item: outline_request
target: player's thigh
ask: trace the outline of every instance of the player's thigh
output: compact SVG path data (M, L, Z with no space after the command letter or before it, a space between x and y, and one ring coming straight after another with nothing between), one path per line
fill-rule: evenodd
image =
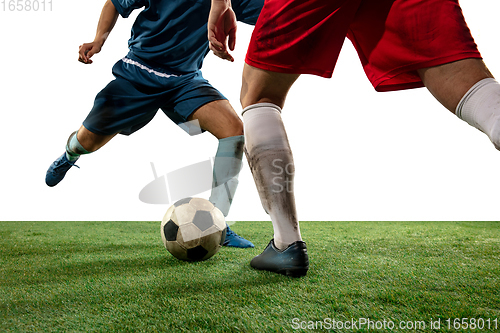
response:
M224 99L216 100L203 105L190 115L188 121L196 120L199 122L199 126L204 130L208 131L219 139L243 134L243 125L241 120L230 104L228 100Z
M244 66L240 99L243 108L258 103L272 103L282 108L283 108L288 91L300 75L296 74L281 73L273 72L261 69L245 64Z

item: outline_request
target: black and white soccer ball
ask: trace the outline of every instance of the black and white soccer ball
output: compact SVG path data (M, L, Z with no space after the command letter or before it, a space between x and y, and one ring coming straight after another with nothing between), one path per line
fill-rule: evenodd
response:
M223 213L208 200L200 198L186 198L178 201L168 209L161 223L161 236L164 244L168 251L176 258L187 261L200 261L208 259L217 253L224 242L226 234L226 223Z

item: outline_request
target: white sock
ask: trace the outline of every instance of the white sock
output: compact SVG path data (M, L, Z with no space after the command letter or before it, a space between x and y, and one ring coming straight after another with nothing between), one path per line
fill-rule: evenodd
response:
M500 150L500 85L494 78L487 78L478 82L463 96L456 109L456 115L461 119L483 132L487 135L498 150Z
M244 135L236 136L220 139L218 149L214 161L213 174L212 191L209 199L216 207L220 209L224 216L228 215L238 184L238 176L241 169L244 144Z
M246 107L243 112L246 154L259 194L263 207L270 216L273 224L274 232L274 243L278 249L283 250L293 242L302 240L297 217L293 187L294 169L293 158L284 126L281 117L281 109L276 105L269 103L260 103Z
M80 143L77 138L77 135L78 131L76 131L72 133L67 142L66 149L66 156L69 161L74 162L83 154L88 154L91 152L89 152L83 148L83 147Z

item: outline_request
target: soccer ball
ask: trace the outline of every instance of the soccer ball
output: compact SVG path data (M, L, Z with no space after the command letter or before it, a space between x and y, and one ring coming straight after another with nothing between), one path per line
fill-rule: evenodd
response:
M219 251L225 239L226 233L226 225L223 213L209 201L201 198L191 198L189 197L178 201L168 209L161 223L161 236L164 244L168 251L176 258L187 261L200 261L205 260L211 257Z

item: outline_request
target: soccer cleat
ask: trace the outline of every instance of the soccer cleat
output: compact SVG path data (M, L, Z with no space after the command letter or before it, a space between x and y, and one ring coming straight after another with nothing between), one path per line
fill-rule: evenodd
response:
M238 235L233 231L230 229L229 225L226 224L227 229L226 234L225 240L223 244L223 246L240 248L254 248L254 244L251 242Z
M67 171L73 166L79 167L75 164L76 160L73 162L69 161L66 156L66 152L64 154L52 163L47 171L45 181L48 186L52 187L56 185L64 178Z
M285 250L281 251L275 247L274 240L273 238L262 253L251 260L250 264L254 269L265 270L293 277L298 277L305 276L309 267L309 261L307 252L306 243L302 241L297 241L289 245Z

